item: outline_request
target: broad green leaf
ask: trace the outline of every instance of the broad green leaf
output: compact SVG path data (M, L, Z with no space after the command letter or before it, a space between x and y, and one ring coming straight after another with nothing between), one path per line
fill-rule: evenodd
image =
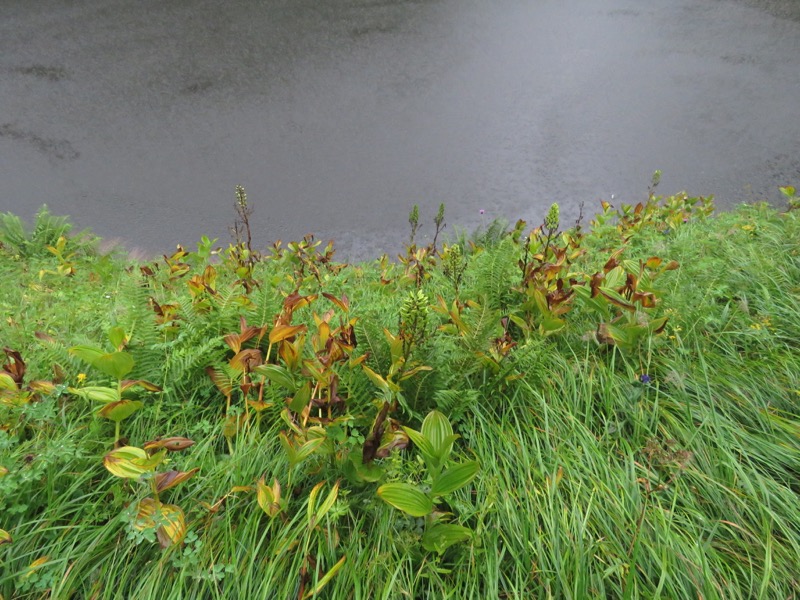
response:
M416 487L406 483L388 483L379 487L377 492L380 498L392 506L415 517L422 517L430 514L433 510L433 504L431 499Z
M293 392L297 389L297 386L289 371L285 367L277 365L268 364L259 366L253 369L254 373L261 375L265 377L274 384L285 388Z
M121 351L126 345L128 340L124 329L118 326L116 326L109 329L108 333L108 337L112 345L117 351Z
M100 386L87 386L80 388L68 388L68 391L74 395L90 400L108 403L119 401L120 399L119 391L115 388Z
M119 351L111 353L105 353L101 350L95 347L89 346L77 346L69 349L70 353L106 374L118 380L121 380L133 369L134 363L133 357L128 353L123 351Z
M439 465L439 461L436 450L428 439L420 432L404 426L403 429L420 452L427 463L429 463L429 467Z
M436 552L441 554L453 545L473 538L473 532L471 529L461 526L449 524L436 524L425 532L422 538L422 544L425 549L431 552Z
M480 467L478 461L471 461L450 467L440 474L433 482L431 490L431 495L435 497L447 494L462 487L471 481L479 471Z
M453 435L453 429L447 417L439 411L432 410L425 418L422 424L421 432L430 442L436 456L442 460L446 459L449 450L452 446L452 441L448 442L448 438Z
M141 408L144 404L140 401L124 400L112 402L105 405L98 411L99 415L116 422L120 422L128 417Z
M308 381L298 389L289 404L289 408L293 411L299 413L303 411L311 400L311 396L312 390L310 381Z

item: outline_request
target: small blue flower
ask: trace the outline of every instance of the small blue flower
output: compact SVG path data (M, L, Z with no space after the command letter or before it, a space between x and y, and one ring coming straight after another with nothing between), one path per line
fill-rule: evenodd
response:
M639 377L639 381L643 384L648 384L652 382L652 379L650 375L646 374L641 374Z

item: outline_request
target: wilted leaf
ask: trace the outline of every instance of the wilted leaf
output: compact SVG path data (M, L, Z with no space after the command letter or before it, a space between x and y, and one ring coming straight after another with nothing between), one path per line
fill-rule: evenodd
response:
M0 390L18 391L19 388L13 377L8 373L4 371L0 372Z
M143 380L122 380L121 383L121 390L124 391L131 388L136 387L140 387L150 392L158 392L163 391L161 387L153 383Z
M156 533L160 545L164 548L181 542L186 532L185 517L183 511L177 505L158 503L153 498L145 498L138 503L138 510L133 525L138 531L158 526Z
M13 540L10 534L6 531L2 529L0 529L0 545L8 544L12 544Z
M238 352L229 362L230 367L237 371L249 372L259 365L263 362L261 353L259 349L252 348L248 348Z
M263 476L257 483L257 501L262 510L271 517L275 517L280 511L281 487L277 479L274 479L272 488L266 485Z
M349 312L349 301L346 295L343 294L341 300L332 295L326 292L323 292L322 295L329 300L338 306L342 310L345 312Z
M161 438L146 442L143 446L145 450L149 451L154 450L165 449L171 452L175 452L184 450L194 445L194 441L184 437L172 436L174 437Z
M151 457L141 448L129 446L124 446L111 451L103 459L104 466L113 474L122 478L138 479L143 474L154 470L162 461L164 457L164 452L159 453Z
M270 331L269 338L269 343L274 344L287 339L293 337L299 333L303 332L307 329L306 325L295 325L297 326L278 324Z
M174 470L156 474L155 478L156 486L158 493L176 486L194 476L199 470L199 468L195 468L185 472Z
M380 498L392 506L415 517L422 517L431 513L433 509L433 504L431 499L414 486L404 483L388 483L379 487L377 492Z
M38 558L31 563L27 568L26 573L21 578L26 579L29 577L39 568L45 564L49 561L49 556L44 555Z

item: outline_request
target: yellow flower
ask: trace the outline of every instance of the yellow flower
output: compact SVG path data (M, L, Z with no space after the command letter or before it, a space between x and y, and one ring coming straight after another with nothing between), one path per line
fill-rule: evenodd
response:
M77 380L79 384L84 382L85 381L87 377L85 373L79 373L77 376Z

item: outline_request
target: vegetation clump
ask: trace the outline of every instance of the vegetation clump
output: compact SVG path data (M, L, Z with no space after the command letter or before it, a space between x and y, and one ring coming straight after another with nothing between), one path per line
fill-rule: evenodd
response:
M794 188L782 188L790 210L754 205L715 215L710 198L656 195L657 175L645 202L615 207L605 202L589 225L562 228L559 207L553 204L539 226L491 224L482 235L441 242L445 206L437 212L432 244L418 247L419 208L411 210L409 243L402 256L351 265L334 261L334 248L312 238L255 250L245 189L236 187L235 241L224 249L208 238L154 262L133 264L120 253L101 253L90 235L71 236L68 222L42 209L32 229L13 215L0 215L0 272L3 278L0 383L0 598L585 598L791 598L797 592L800 549L800 308L800 225Z

